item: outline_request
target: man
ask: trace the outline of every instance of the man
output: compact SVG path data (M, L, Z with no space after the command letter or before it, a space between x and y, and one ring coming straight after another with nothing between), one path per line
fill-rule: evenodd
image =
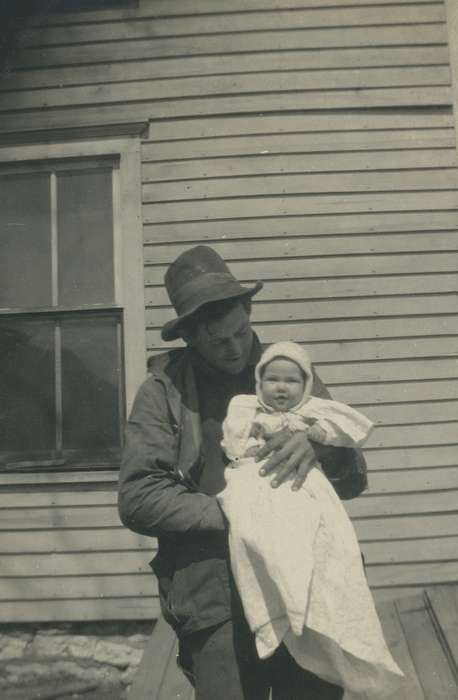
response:
M222 424L230 398L239 393L251 394L255 391L254 368L261 355L261 345L250 324L251 299L262 287L261 281L252 287L244 287L235 279L222 259L210 247L198 246L185 252L172 263L165 276L165 285L178 317L165 324L162 330L163 340L185 339L186 347L155 358L151 364L151 375L138 392L126 430L126 443L119 485L119 509L122 522L135 532L158 538L158 553L152 565L158 580L163 615L180 637L180 662L193 678L197 700L267 700L271 688L274 700L341 700L344 691L299 668L282 645L270 659L261 662L257 656L253 636L248 628L230 572L226 522L214 495L224 487L224 460L221 448ZM346 448L326 448L309 442L304 434L281 431L269 440L258 456L259 460L269 457L260 474L272 478L273 488L294 473L293 488L300 488L317 457L341 495L352 498L366 487L365 466L361 454ZM327 390L315 374L312 394L329 398Z

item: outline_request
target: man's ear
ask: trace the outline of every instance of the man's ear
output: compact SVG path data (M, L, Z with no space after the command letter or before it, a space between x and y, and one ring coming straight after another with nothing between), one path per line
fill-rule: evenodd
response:
M187 345L191 347L192 347L192 337L190 333L185 330L182 330L181 335L181 337L186 344Z
M183 340L189 347L193 347L195 344L195 338L196 336L195 329L192 329L186 326L183 326L180 331L180 336Z

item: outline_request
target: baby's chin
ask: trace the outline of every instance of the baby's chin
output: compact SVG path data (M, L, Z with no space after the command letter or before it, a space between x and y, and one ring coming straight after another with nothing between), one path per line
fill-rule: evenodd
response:
M288 411L294 404L295 403L290 400L277 400L272 402L271 406L277 411Z

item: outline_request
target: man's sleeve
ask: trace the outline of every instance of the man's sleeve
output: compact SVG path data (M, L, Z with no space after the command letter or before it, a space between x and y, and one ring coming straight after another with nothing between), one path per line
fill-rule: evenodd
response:
M353 498L361 494L368 487L367 476L367 466L363 455L360 449L319 444L314 442L313 447L324 472L333 485L340 498L346 500ZM312 390L312 395L319 398L328 399L332 398L328 390L314 370L314 378Z
M175 534L191 531L212 532L225 530L225 521L215 497L193 491L177 478L174 467L177 456L177 440L174 430L173 422L170 418L164 389L161 384L151 379L145 382L138 392L126 429L125 445L119 479L118 504L120 518L125 526L138 533L150 536L157 536L164 533Z

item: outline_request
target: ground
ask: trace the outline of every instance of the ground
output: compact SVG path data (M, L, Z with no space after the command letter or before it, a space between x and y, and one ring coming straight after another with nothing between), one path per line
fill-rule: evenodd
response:
M108 688L91 690L86 692L77 692L69 695L59 694L66 691L63 685L59 690L59 685L55 684L53 688L48 685L40 687L37 683L32 686L24 686L13 691L4 691L5 693L1 700L101 700L127 700L128 696L124 687L116 686L111 686Z

